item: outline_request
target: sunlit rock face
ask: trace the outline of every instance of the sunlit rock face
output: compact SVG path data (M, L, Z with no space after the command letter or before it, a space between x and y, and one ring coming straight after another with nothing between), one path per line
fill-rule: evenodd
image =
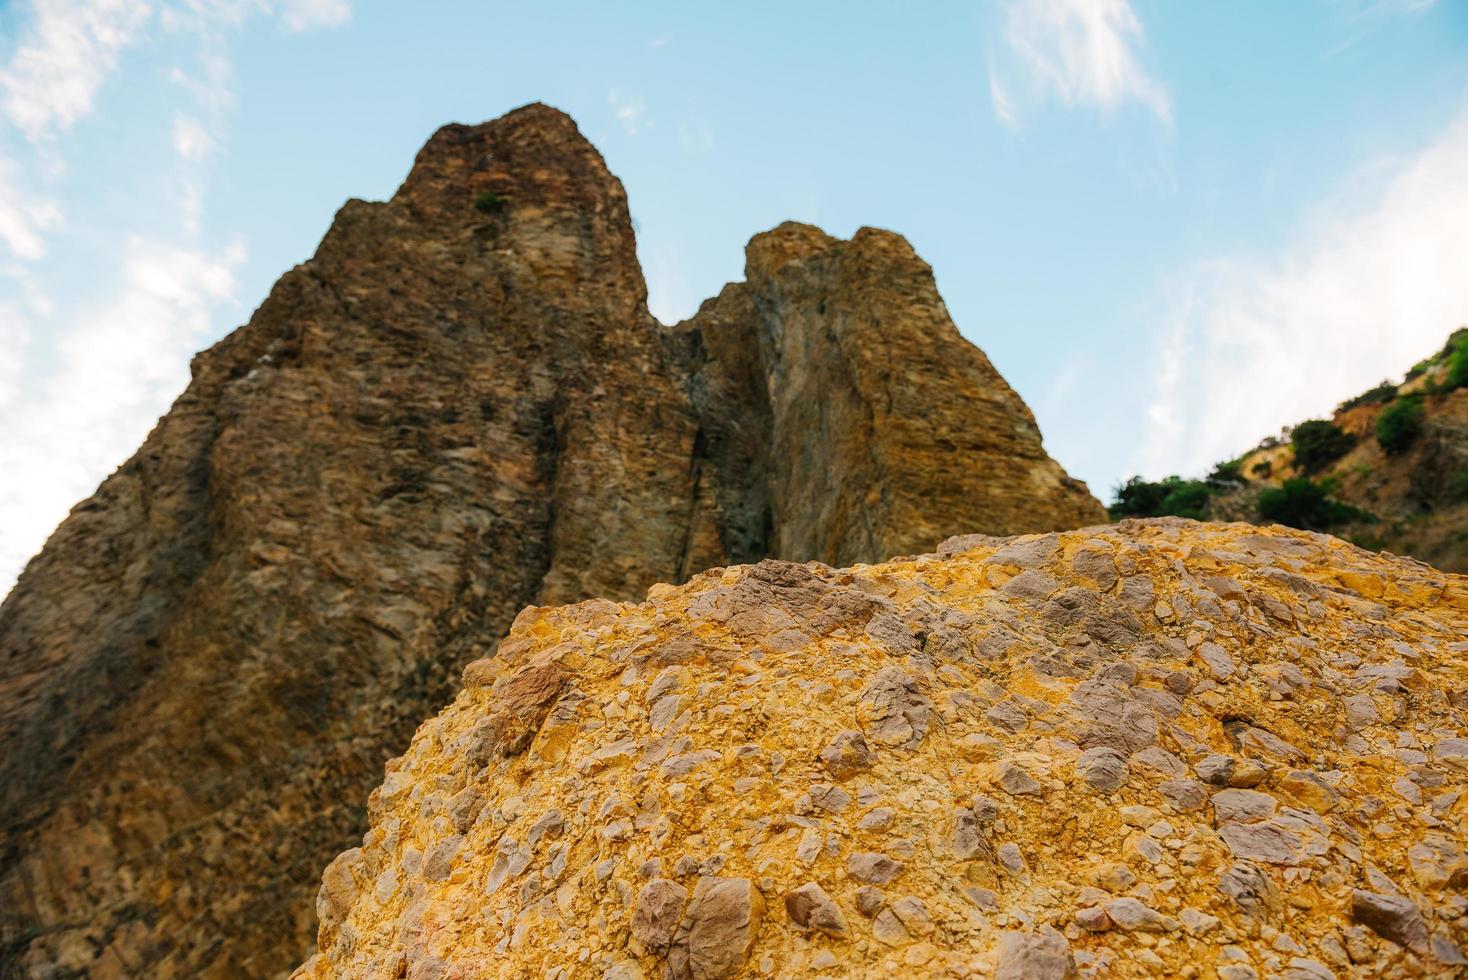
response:
M469 664L455 702L420 729L369 801L370 830L327 867L317 901L320 947L297 977L501 977L965 976L1056 979L1079 976L1288 977L1457 975L1468 967L1468 860L1461 826L1468 806L1468 579L1303 532L1166 519L1037 536L956 538L932 554L846 569L775 561L703 572L681 587L655 586L643 601L526 609L494 657Z
M623 600L713 566L773 556L845 564L930 548L948 533L1050 530L1101 521L1099 504L1045 455L1030 412L949 321L928 269L898 236L868 230L843 243L805 226L784 225L750 244L748 282L731 286L689 323L666 328L649 316L624 189L566 115L533 105L481 126L445 126L424 147L402 187L388 203L347 202L313 258L282 277L250 322L195 359L192 382L135 455L71 513L0 609L0 961L20 976L267 976L287 970L311 950L320 870L364 832L366 797L418 726L453 696L463 664L488 656L521 608L601 596ZM698 898L715 909L739 897L728 887Z

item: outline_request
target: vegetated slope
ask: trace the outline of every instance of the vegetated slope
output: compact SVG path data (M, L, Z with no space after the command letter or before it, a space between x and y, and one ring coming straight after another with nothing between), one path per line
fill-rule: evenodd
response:
M1116 517L1172 515L1266 523L1279 522L1302 528L1331 531L1366 547L1410 555L1449 571L1468 572L1468 328L1455 332L1438 354L1415 365L1401 385L1387 381L1339 406L1331 418L1303 421L1236 459L1220 464L1205 480L1128 481L1111 511Z
M482 126L447 126L432 137L390 202L347 202L312 259L284 275L249 323L194 359L192 382L135 455L64 521L0 608L0 954L6 976L265 976L288 968L309 950L316 923L311 904L321 867L365 829L364 802L386 759L451 695L462 664L487 655L526 604L627 597L717 564L772 556L849 563L927 547L952 532L1048 530L1098 521L1101 506L1044 453L1033 417L982 354L957 335L925 265L898 235L867 229L843 243L806 226L784 225L750 243L748 277L676 329L649 316L624 189L565 114L533 105Z
M1462 831L1468 795L1468 579L1306 532L1159 519L1040 536L955 538L935 554L846 569L772 561L704 573L682 587L654 586L644 602L594 602L522 612L498 656L468 665L459 698L420 730L370 799L371 831L327 868L318 899L320 947L298 978L564 976L711 978L739 976L966 976L1058 980L1074 976L1446 976L1468 970L1468 862Z

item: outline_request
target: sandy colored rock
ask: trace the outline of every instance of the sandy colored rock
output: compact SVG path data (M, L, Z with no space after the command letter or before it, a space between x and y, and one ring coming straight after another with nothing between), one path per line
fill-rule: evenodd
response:
M311 259L283 275L248 323L193 359L191 382L138 451L60 526L0 610L0 955L33 975L268 976L289 968L310 948L319 873L366 829L362 801L422 720L444 706L458 686L494 692L504 708L464 741L465 757L484 767L519 755L542 732L548 757L567 749L581 725L573 667L556 651L507 690L496 645L527 605L632 598L710 567L772 556L845 565L934 548L947 534L1055 530L1104 520L1099 503L1045 454L1033 416L980 351L957 334L927 266L898 234L865 228L847 242L787 223L750 241L745 275L686 323L665 327L650 316L624 189L566 115L535 104L483 125L446 125L430 139L389 202L347 201ZM669 778L695 779L720 767L677 734L697 689L676 688L651 704ZM747 605L786 624L782 642L797 649L823 620L790 583L771 583ZM686 638L668 637L648 673L706 655ZM429 870L452 882L463 859L442 849L423 851ZM612 753L587 765L617 770L643 758ZM445 818L466 828L477 816L469 799ZM923 724L915 697L898 708L909 727ZM642 832L612 820L609 837Z
M393 874L396 889L381 900L366 890L320 933L321 955L302 968L302 978L371 976L393 964L440 963L459 977L622 971L692 975L677 946L628 954L648 864L691 894L705 881L741 882L726 916L736 956L707 967L748 976L1210 976L1452 976L1468 935L1468 906L1459 889L1466 784L1451 741L1468 735L1452 690L1468 666L1468 582L1411 561L1369 553L1323 535L1166 519L1016 539L973 539L937 553L847 569L770 563L711 571L639 603L586 603L524 614L502 649L501 687L553 656L570 677L549 721L515 754L470 761L461 749L501 709L495 688L470 688L422 728L371 801L371 827L361 845L361 880ZM1206 573L1234 580L1250 600L1174 620L1133 619L1122 581L1145 577L1156 600L1182 604ZM466 786L486 798L449 880L428 880L417 861L454 832L439 816ZM1408 649L1415 681L1388 699L1397 723L1351 731L1345 698L1385 676ZM679 644L687 718L676 732L654 733L644 707L669 643ZM1116 746L1083 747L1082 733L1132 743L1141 731L1156 749L1107 795L1097 791L1080 759L1125 759ZM851 802L835 810L812 805L813 795L836 789L822 749L863 729L870 763L841 785ZM839 610L822 619L741 613L720 621L706 614L726 596L778 594L774 581L802 591L782 608ZM1195 660L1188 635L1205 630L1236 666L1223 682L1204 677L1185 692L1164 682ZM498 855L524 851L528 827L550 808L566 815L562 836L535 846L515 877L491 891ZM1367 605L1346 582L1365 575L1393 582L1392 591ZM660 762L684 752L712 753L705 766L672 777ZM1053 616L1052 596L1089 588L1080 617ZM1018 704L1031 722L1018 730L991 724L989 707ZM1272 684L1283 650L1299 673L1290 698ZM1100 552L1119 570L1110 592L1096 590ZM1043 589L1004 590L1025 569L1052 582ZM902 642L957 626L967 643ZM582 767L610 745L625 746L618 766ZM1043 791L1011 794L1016 766ZM905 710L920 700L927 719L921 739ZM1332 806L1305 806L1312 787L1329 787ZM1391 791L1400 778L1422 790L1417 804ZM1007 637L998 653L976 653L996 633ZM1269 612L1275 603L1300 609L1286 621ZM610 839L602 829L621 820L633 829ZM783 913L744 918L759 903ZM679 925L692 950L692 912ZM791 620L806 636L792 645Z

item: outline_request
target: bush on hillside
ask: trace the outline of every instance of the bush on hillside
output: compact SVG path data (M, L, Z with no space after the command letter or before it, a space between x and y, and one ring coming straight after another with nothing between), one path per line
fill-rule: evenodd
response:
M1451 352L1447 358L1448 369L1442 385L1447 389L1452 389L1468 387L1468 332L1460 331L1454 335Z
M1347 453L1355 443L1355 437L1326 420L1308 420L1294 427L1292 434L1292 445L1295 465L1303 474L1314 474Z
M1186 480L1174 475L1159 481L1147 481L1137 475L1114 489L1115 499L1108 511L1113 518L1136 517L1178 516L1201 520L1206 518L1208 501L1215 491L1204 481Z
M1397 386L1387 380L1383 380L1379 385L1343 402L1337 407L1337 411L1344 411L1363 406L1389 402L1397 397Z
M1376 421L1375 432L1379 443L1388 454L1402 453L1411 446L1421 432L1423 421L1423 404L1420 394L1400 399L1381 412Z
M1333 498L1334 482L1329 480L1318 482L1303 477L1286 480L1281 487L1268 489L1260 495L1257 506L1259 515L1266 520L1306 530L1323 531L1333 526L1367 516L1361 511Z
M1243 463L1242 458L1218 463L1207 477L1205 482L1214 486L1224 487L1243 483L1242 469Z

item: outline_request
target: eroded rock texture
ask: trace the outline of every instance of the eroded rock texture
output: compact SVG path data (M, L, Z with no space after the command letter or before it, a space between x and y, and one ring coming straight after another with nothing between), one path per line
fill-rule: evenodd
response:
M1059 980L1076 976L1289 977L1458 975L1467 967L1468 579L1303 532L1165 519L1041 536L956 538L934 554L845 570L775 561L710 571L677 588L655 585L644 602L526 609L495 658L470 665L459 698L420 731L370 799L371 830L330 867L320 892L320 950L299 977L488 977L975 976Z
M289 968L310 949L319 869L363 832L365 796L420 722L447 701L462 665L487 655L524 605L633 595L716 564L775 556L845 563L930 547L948 532L1054 529L1102 520L1099 504L1044 455L1030 413L948 321L927 269L899 237L870 230L843 244L806 227L784 226L750 244L750 283L734 287L691 323L665 329L648 316L624 191L567 116L535 105L479 127L448 126L432 137L392 201L346 204L312 260L286 274L248 324L195 359L192 383L136 454L70 515L0 609L0 958L19 975L266 976ZM542 729L533 683L522 715L505 720L507 746ZM697 899L717 909L738 896L724 888ZM565 680L552 672L534 682L553 692ZM424 872L453 867L445 851Z

